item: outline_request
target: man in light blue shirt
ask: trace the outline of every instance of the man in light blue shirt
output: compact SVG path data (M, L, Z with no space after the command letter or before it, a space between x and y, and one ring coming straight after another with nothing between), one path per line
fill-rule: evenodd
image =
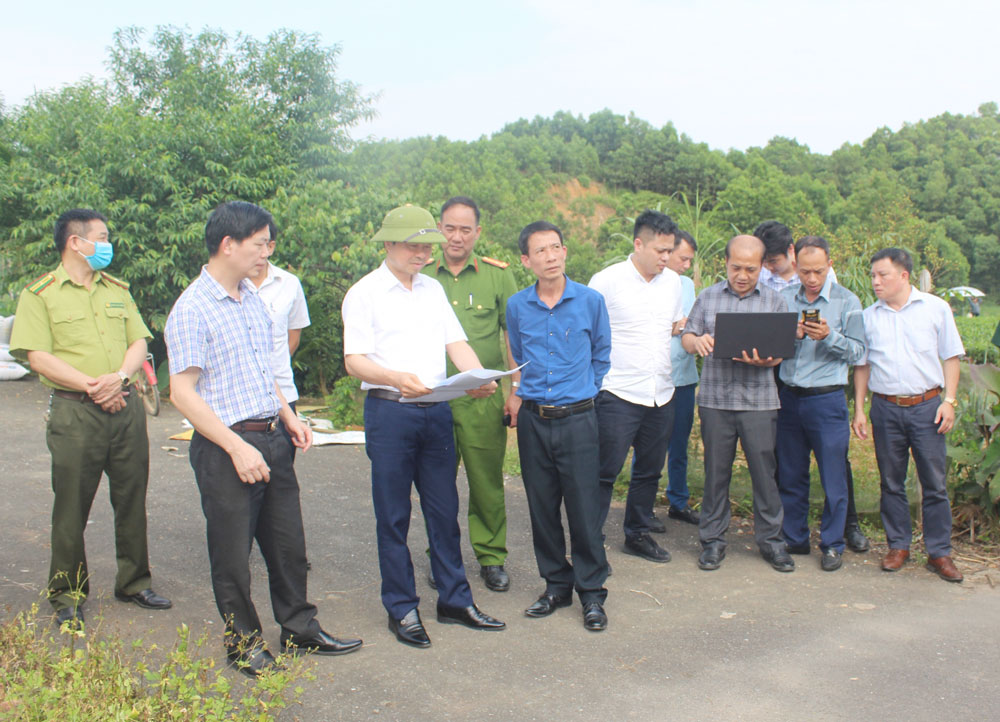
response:
M871 259L872 287L879 300L864 310L867 356L855 370L855 416L851 426L858 438L868 438L863 406L869 385L873 393L870 412L876 454L881 480L881 513L890 552L882 559L883 571L897 572L909 558L912 530L906 487L909 457L912 452L922 492L923 537L928 557L927 567L946 581L961 582L963 578L951 557L952 516L946 482L946 434L954 427L956 395L964 349L949 305L940 298L917 290L910 285L913 263L909 253L896 247L878 251Z
M669 502L668 517L697 525L700 519L698 513L690 508L687 478L688 444L694 416L695 390L699 379L695 356L684 350L679 334L671 339L671 367L674 386L674 421L668 449L668 481L666 496ZM682 322L682 330L696 297L694 282L690 277L683 275L690 267L697 250L697 243L691 234L685 231L677 231L674 250L668 258L667 266L681 277L682 307L685 318Z
M794 250L800 284L787 287L782 293L790 310L800 313L795 356L783 362L780 368L781 389L776 452L778 457L778 484L784 510L783 531L790 553L808 554L810 550L808 518L810 450L815 455L825 495L820 531L821 566L824 571L835 571L841 567L848 502L847 459L850 431L845 393L849 365L855 365L864 355L864 329L860 301L851 291L833 282L830 276L829 247L824 238L806 235L797 242Z

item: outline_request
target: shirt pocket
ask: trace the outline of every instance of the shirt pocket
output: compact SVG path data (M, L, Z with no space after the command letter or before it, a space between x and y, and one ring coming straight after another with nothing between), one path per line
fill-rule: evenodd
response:
M106 306L104 312L106 323L106 330L109 340L116 342L125 343L127 338L126 328L129 315L128 311L125 307Z
M67 349L94 341L94 326L84 309L73 309L69 310L52 311L52 327L53 343L55 348Z

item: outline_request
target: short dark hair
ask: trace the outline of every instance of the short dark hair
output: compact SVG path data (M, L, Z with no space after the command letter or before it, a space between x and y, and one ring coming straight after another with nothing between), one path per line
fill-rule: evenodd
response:
M454 196L446 201L442 206L440 212L440 216L443 217L444 213L450 208L456 205L466 206L472 209L474 212L477 226L480 222L480 211L474 200L466 196Z
M823 238L819 236L804 236L795 243L795 249L796 257L804 248L817 248L824 251L829 260L830 254L829 243Z
M759 223L752 233L764 243L765 251L764 256L787 255L789 246L794 245L794 239L789 227L775 220L769 220Z
M697 251L697 244L693 236L688 231L678 230L675 234L675 249L678 242L683 241L690 246L693 251Z
M206 224L205 233L206 246L211 256L215 256L223 239L228 236L240 243L264 227L275 230L273 217L268 211L252 203L241 201L231 201L220 204L212 211Z
M759 237L753 236L738 235L731 238L726 244L724 252L724 257L727 261L730 257L731 244L738 238L752 238L756 237L757 240L761 242L761 260L762 262L766 255L765 251L766 247Z
M871 258L870 264L873 265L877 262L886 258L890 260L893 265L901 268L911 274L913 270L913 263L912 256L904 249L893 247L882 249L876 252Z
M524 227L520 233L518 241L518 245L522 255L528 255L528 241L532 235L539 232L552 231L558 234L561 243L565 246L565 243L562 232L557 226L549 222L542 220L538 220Z
M64 212L57 219L54 230L54 241L57 251L61 254L65 248L69 235L77 235L83 232L85 226L92 221L98 220L107 224L107 219L103 214L91 209L72 209Z
M633 233L633 238L638 238L642 237L643 242L647 242L651 239L649 231L652 235L676 235L678 230L676 225L672 219L664 213L647 209L635 219ZM648 231L644 236L641 235L644 230Z

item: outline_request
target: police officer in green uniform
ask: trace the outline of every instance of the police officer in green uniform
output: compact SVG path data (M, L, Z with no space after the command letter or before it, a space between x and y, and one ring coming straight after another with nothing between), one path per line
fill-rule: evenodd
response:
M442 206L439 227L446 239L442 247L442 258L425 267L424 271L442 284L472 347L484 368L501 369L512 367L506 339L506 302L517 290L513 275L504 262L474 254L473 248L481 232L479 208L471 198L456 195ZM484 398L462 397L451 402L454 424L457 457L464 462L469 485L468 525L470 541L481 567L480 574L489 589L500 592L509 590L509 577L504 568L506 557L506 516L502 469L507 435L502 421L507 406L500 393ZM448 375L458 371L449 359ZM514 374L513 383L518 384L519 374Z
M90 589L84 546L84 530L102 473L107 473L114 518L118 570L114 589L116 598L150 609L167 609L172 602L152 591L148 559L145 506L149 454L145 412L137 394L130 393L129 381L141 368L151 334L143 322L126 283L102 271L114 256L104 216L92 210L76 209L62 214L56 222L54 238L62 261L56 269L31 282L20 294L11 339L11 351L25 358L52 392L46 438L52 460L53 507L48 595L60 622L83 623L82 605Z

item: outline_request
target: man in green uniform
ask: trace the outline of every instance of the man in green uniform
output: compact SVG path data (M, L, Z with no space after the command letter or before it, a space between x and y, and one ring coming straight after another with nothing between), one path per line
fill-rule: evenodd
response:
M59 621L83 625L82 605L90 589L84 546L84 530L102 473L107 473L114 517L118 571L114 591L116 598L150 609L169 609L171 602L152 591L148 559L145 505L149 456L145 412L137 394L130 393L129 382L141 369L150 335L124 282L100 270L110 263L113 253L104 216L92 210L77 209L64 212L55 223L55 245L61 256L60 266L29 284L20 294L11 339L11 351L20 354L40 376L42 383L52 389L46 439L52 458L53 507L48 595Z
M431 262L423 271L441 283L472 347L484 368L505 369L513 366L508 350L505 312L507 299L517 291L512 272L507 269L507 263L472 253L481 232L479 208L471 198L456 195L442 206L439 227L446 239L442 247L442 258ZM510 582L504 566L507 555L506 540L506 517L502 469L506 445L506 431L502 421L507 408L500 393L483 398L462 397L451 402L458 458L464 462L469 485L468 525L470 541L481 567L480 574L489 589L499 592L508 591ZM458 371L448 359L448 376ZM519 383L519 373L512 378L515 386Z

